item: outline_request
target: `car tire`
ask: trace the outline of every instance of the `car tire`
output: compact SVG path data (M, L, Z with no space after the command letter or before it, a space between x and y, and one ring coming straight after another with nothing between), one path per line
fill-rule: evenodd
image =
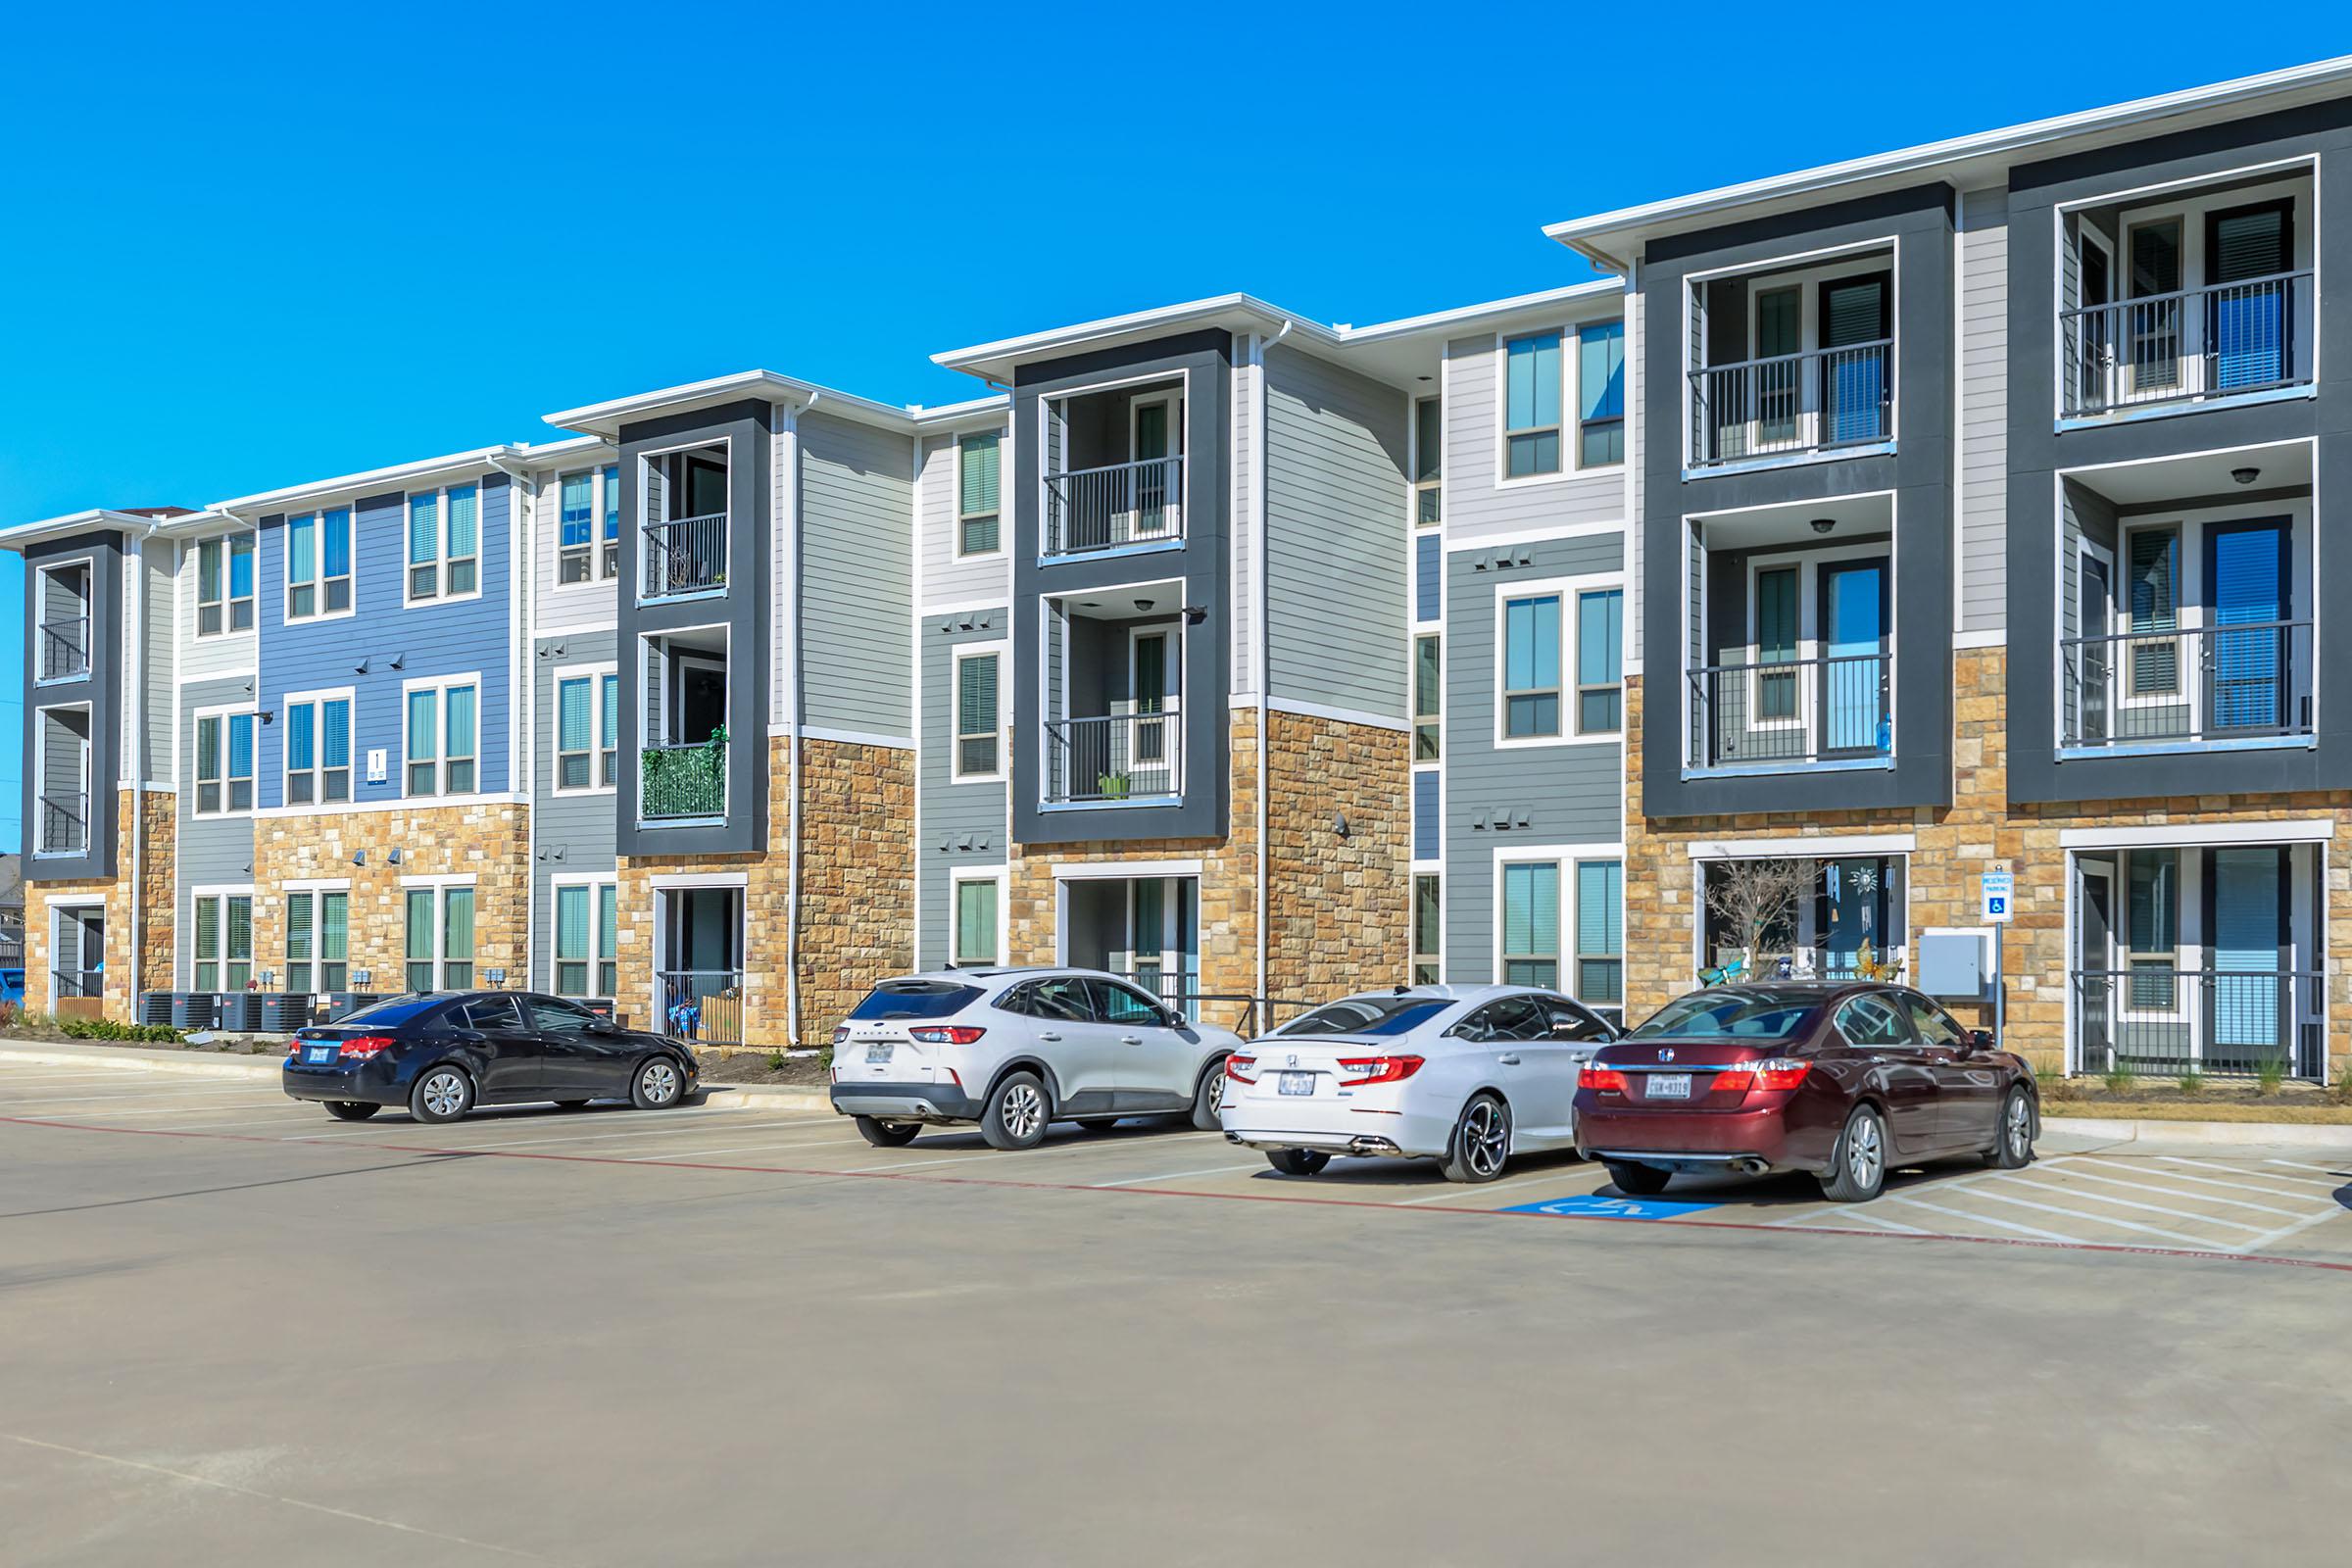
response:
M1874 1107L1867 1104L1857 1106L1844 1125L1834 1148L1832 1170L1819 1179L1824 1198L1833 1202L1864 1202L1876 1199L1883 1190L1887 1168L1887 1148L1885 1121Z
M444 1124L458 1121L472 1108L475 1096L474 1086L466 1072L454 1063L444 1062L429 1067L419 1075L413 1089L410 1103L411 1114L417 1121L429 1124Z
M874 1117L861 1115L854 1118L857 1131L873 1147L890 1149L901 1148L913 1142L921 1130L920 1123L885 1121Z
M1226 1081L1224 1064L1225 1058L1221 1056L1204 1069L1197 1088L1190 1115L1191 1124L1197 1131L1213 1132L1220 1130L1221 1124L1219 1110Z
M675 1059L664 1054L654 1054L642 1060L632 1075L630 1093L633 1105L640 1110L667 1109L676 1106L683 1099L685 1087L684 1073Z
M1466 1102L1450 1138L1442 1168L1447 1181L1480 1185L1499 1178L1509 1158L1510 1117L1507 1103L1492 1092L1481 1092Z
M2012 1086L2004 1100L1996 1131L1996 1143L1984 1158L1990 1168L2014 1170L2026 1168L2034 1161L2034 1144L2035 1120L2031 1097L2022 1086Z
M1031 1149L1043 1142L1052 1111L1043 1082L1033 1073L1022 1071L1009 1074L993 1091L981 1121L982 1137L994 1150L1012 1151Z
M1287 1149L1266 1152L1269 1164L1277 1171L1288 1176L1308 1177L1316 1175L1327 1167L1332 1157L1328 1152L1317 1150Z
M1603 1162L1611 1184L1622 1194L1629 1197L1651 1197L1663 1192L1671 1179L1671 1171L1639 1162Z
M329 1114L339 1120L352 1121L364 1121L375 1115L382 1107L374 1102L326 1102L325 1107Z
M1093 1135L1103 1135L1115 1130L1118 1125L1118 1118L1096 1118L1082 1121L1078 1124L1083 1132Z

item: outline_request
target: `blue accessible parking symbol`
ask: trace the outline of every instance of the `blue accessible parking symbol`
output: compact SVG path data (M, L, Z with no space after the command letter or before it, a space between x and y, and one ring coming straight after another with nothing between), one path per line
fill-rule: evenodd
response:
M1499 1212L1580 1217L1604 1217L1633 1220L1661 1220L1703 1211L1721 1205L1710 1202L1674 1201L1602 1196L1594 1194L1506 1207Z

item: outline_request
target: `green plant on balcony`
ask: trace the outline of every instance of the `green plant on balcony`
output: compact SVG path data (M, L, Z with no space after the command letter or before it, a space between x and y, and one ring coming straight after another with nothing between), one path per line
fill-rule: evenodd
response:
M1130 792L1130 779L1125 773L1102 773L1098 776L1098 796L1102 799L1115 800L1128 799Z
M646 751L642 757L640 815L647 818L723 815L726 796L725 785L727 731L723 725L716 728L706 742L697 745Z

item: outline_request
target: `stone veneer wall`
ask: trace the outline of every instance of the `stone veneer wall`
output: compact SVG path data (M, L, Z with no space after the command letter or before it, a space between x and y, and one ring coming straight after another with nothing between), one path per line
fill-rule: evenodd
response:
M132 791L118 790L116 860L118 875L110 880L26 881L23 888L25 900L25 994L27 1006L38 1012L48 1007L52 960L51 905L61 900L96 901L104 906L103 1006L106 1017L128 1023L134 1016L137 990L171 988L173 946L172 869L174 863L175 799L168 792L145 791L144 876L134 875ZM135 986L129 973L132 920L142 921L141 978Z
M1995 859L2009 859L2016 874L2016 918L2004 938L2009 1043L2048 1073L2063 1069L2069 962L2066 923L2066 857L2059 838L2064 829L2277 821L2330 817L2337 824L2327 852L2328 1046L2335 1073L2352 1069L2345 1043L2352 989L2352 821L2342 796L2322 793L2167 798L2070 805L2011 805L2006 798L2005 648L1955 651L1954 796L1951 807L1890 811L1831 810L1800 818L1784 813L1654 820L1642 814L1642 677L1628 680L1628 800L1624 923L1628 1019L1636 1019L1692 985L1693 921L1698 917L1695 867L1687 848L1692 841L1891 832L1915 833L1917 848L1909 858L1909 943L1925 928L1980 925L1977 877ZM1990 1007L1954 1009L1968 1022L1991 1023Z

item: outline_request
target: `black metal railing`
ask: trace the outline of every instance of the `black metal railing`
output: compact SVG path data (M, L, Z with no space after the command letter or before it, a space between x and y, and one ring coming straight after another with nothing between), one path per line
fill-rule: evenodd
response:
M1162 711L1046 720L1046 803L1111 802L1181 795L1181 713L1172 708Z
M2306 735L2313 733L2313 623L2306 621L2260 621L2177 630L2141 631L2062 639L2064 745L2081 748Z
M1887 340L1700 368L1690 372L1692 397L1690 460L1693 466L1892 440L1894 340Z
M743 1010L744 970L668 970L656 972L659 1001L656 1028L670 1035L708 1045L743 1045L745 1038Z
M1131 545L1183 539L1185 460L1179 456L1046 474L1046 515L1042 554L1052 556L1097 552Z
M38 801L41 808L40 851L47 854L79 854L87 849L89 835L88 822L89 801L86 795L57 796L43 794Z
M2062 311L2063 416L2092 415L2130 407L2230 396L2311 382L2318 294L2310 271L2290 271Z
M1891 655L1872 654L1697 667L1690 672L1691 759L1696 767L1778 765L1891 757L1892 752Z
M2277 1077L2315 1080L2324 1075L2325 1057L2321 1016L2324 975L2296 970L2184 970L2153 960L2118 970L2073 970L2077 1071L2096 1075L2122 1071L2141 1076Z
M655 599L725 586L728 550L728 514L721 513L643 525L644 551L640 598Z
M59 998L99 998L103 996L103 972L101 968L58 969L54 974L56 994Z
M85 614L80 616L46 619L40 625L40 680L56 680L86 674L90 667L90 617Z
M646 744L641 750L639 815L641 821L723 816L726 809L726 741L722 735L705 741L680 744Z

